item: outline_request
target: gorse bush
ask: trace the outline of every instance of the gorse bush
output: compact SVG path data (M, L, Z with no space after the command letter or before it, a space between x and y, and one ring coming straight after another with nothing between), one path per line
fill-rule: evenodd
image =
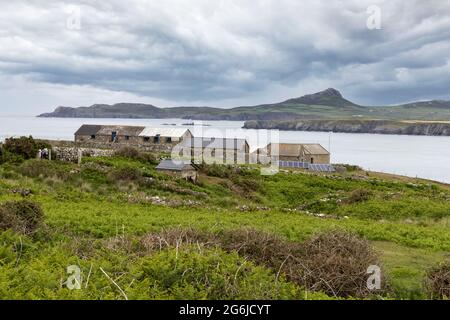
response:
M202 246L208 248L219 248L229 253L236 253L258 265L269 268L279 275L281 274L288 280L308 290L315 292L322 292L335 297L365 297L386 292L388 287L386 278L383 274L381 281L382 289L374 292L367 289L368 267L374 265L382 267L369 242L350 233L339 231L331 231L323 233L303 243L289 242L275 235L250 229L243 229L224 231L218 233L202 232L191 229L179 229L164 230L160 233L147 235L142 238L141 243L145 252L149 253L159 250L189 246Z
M31 137L10 138L6 139L3 147L6 151L20 156L24 158L24 159L28 159L35 158L38 152L39 148L37 144L34 139L30 136Z
M119 168L112 170L109 174L109 178L112 182L129 181L137 181L141 179L142 178L142 174L140 170L132 167L122 167L124 168Z
M439 266L435 267L428 271L425 282L425 286L427 290L430 299L450 299L450 261L446 261L448 262L443 263Z
M33 178L42 177L51 177L56 176L60 178L64 178L67 177L67 173L58 165L48 161L41 161L36 159L32 159L21 164L19 168L19 171L22 175Z
M368 241L346 232L340 231L331 231L320 234L303 243L288 242L274 235L251 230L239 230L235 231L225 232L223 245L226 250L236 251L240 254L258 263L283 273L287 279L309 290L316 292L322 292L335 297L366 297L376 293L382 293L385 291L371 292L367 287L367 268L372 265L381 266L377 256ZM384 276L382 280L383 289L387 289L387 282Z
M36 158L39 149L48 148L46 149L51 149L51 145L36 140L31 136L27 137L11 138L6 139L3 145L3 149L5 152L13 154L17 156L21 157L26 160Z
M357 203L366 201L370 199L370 197L374 194L369 190L360 188L360 189L353 190L350 194L348 198L344 200L344 203L349 204Z
M140 161L143 162L153 164L157 164L158 160L154 154L146 152L143 152L132 147L123 147L123 148L116 150L114 154L116 156L127 158Z
M233 175L233 170L231 166L227 165L223 165L213 164L212 165L202 164L200 167L202 172L203 172L207 175L213 177L225 178L229 178Z
M4 203L0 205L0 230L6 230L11 229L15 231L26 235L34 233L39 227L43 222L43 212L39 204L26 200L21 201L12 201Z
M262 267L256 266L234 254L228 254L218 249L200 250L195 246L162 251L145 260L137 270L133 270L137 277L136 279L138 283L131 294L138 292L142 296L164 299L257 299L298 299L302 297L302 292L299 287L288 283L282 278L275 282L276 276L274 272Z
M377 291L372 291L368 289L367 282L368 276L367 271L370 266L377 266L381 269L381 264L378 258L369 242L350 233L341 231L330 231L314 237L303 244L302 257L297 257L294 263L301 271L295 282L302 283L311 290L324 292L331 296L350 297L366 297L371 295L384 293L388 288L385 274L381 273L381 283L382 287Z

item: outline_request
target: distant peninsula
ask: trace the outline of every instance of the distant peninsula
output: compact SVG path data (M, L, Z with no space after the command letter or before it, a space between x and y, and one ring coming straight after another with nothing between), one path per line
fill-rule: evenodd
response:
M213 120L246 121L245 128L251 128L290 130L355 132L405 134L436 135L449 135L450 115L450 101L438 100L424 101L392 106L362 106L347 99L336 89L330 88L320 92L311 94L277 103L238 107L229 109L209 107L183 107L161 108L150 104L120 103L112 105L102 104L97 104L87 107L58 107L53 112L41 114L37 117L75 118L115 118L138 119L155 119L178 118L190 120Z

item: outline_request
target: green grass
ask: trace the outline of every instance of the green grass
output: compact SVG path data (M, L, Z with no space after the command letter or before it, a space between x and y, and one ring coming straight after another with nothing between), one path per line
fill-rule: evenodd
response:
M7 231L0 234L0 298L66 299L120 299L125 297L99 269L101 267L123 287L128 297L135 299L178 298L183 296L195 299L237 298L280 299L304 299L306 294L300 287L281 279L274 287L275 271L249 263L238 282L234 282L234 275L244 262L242 257L217 251L201 251L184 247L179 260L172 260L176 253L169 251L152 256L141 256L135 252L110 246L112 239L128 239L136 243L143 234L175 226L190 227L206 231L232 230L248 227L277 234L290 241L303 241L320 232L337 228L351 231L371 240L380 254L392 285L394 298L419 299L426 297L422 284L426 269L447 259L450 252L450 190L436 183L417 180L382 177L357 171L340 174L324 175L299 172L282 172L274 176L260 176L257 168L205 168L197 185L156 172L152 164L120 157L112 158L86 158L81 166L73 164L29 160L20 165L5 164L0 167L0 204L6 201L22 199L16 189L29 189L32 193L30 199L41 204L45 213L45 227L32 237L23 236ZM84 290L71 291L61 285L66 276L65 268L71 264L78 264L87 274L92 264L95 270L89 286ZM192 284L206 281L199 274L207 274L215 280L212 286L197 286ZM205 266L223 261L223 268L215 272ZM180 281L180 273L194 266L196 271ZM157 196L165 201L161 204L152 204L152 198ZM327 298L322 294L308 293L308 298ZM132 175L131 179L122 176L124 172ZM184 269L178 269L181 263Z
M424 291L422 279L424 278L426 270L436 265L450 257L449 251L433 251L402 246L389 242L374 242L374 246L380 253L385 266L390 275L391 281L397 296L407 299L425 299Z

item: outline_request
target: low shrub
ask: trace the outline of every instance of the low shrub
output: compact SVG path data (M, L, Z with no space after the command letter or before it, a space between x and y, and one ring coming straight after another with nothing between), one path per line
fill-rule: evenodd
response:
M160 232L156 233L149 233L141 238L140 243L146 253L151 253L155 251L186 245L194 245L200 244L203 246L216 246L220 243L213 233L202 232L194 229L172 228L170 229L164 229Z
M273 234L250 229L241 229L239 230L225 231L221 236L221 244L224 249L229 252L236 251L241 255L250 259L255 262L277 270L278 271L287 257L298 252L299 243L289 242Z
M32 178L41 177L39 176L46 177L52 177L56 176L63 179L67 177L67 173L63 170L61 166L55 165L53 162L37 160L38 159L32 159L21 164L18 171L23 175Z
M303 292L294 284L286 282L283 278L275 280L276 275L272 271L260 266L256 266L251 262L241 258L236 254L228 254L218 249L200 250L194 246L162 251L148 258L143 259L138 268L131 271L136 277L135 285L127 291L130 298L161 299L190 299L194 300L203 299L213 300L222 299L243 300L256 299L264 300L283 299L299 299L303 298Z
M232 176L233 172L232 167L229 165L225 165L211 164L213 165L202 164L201 167L201 171L205 173L207 175L213 177L225 178L229 178Z
M373 194L370 190L362 188L354 190L353 190L348 197L343 202L346 204L352 204L366 201L370 199Z
M123 147L123 148L116 150L114 154L116 156L125 157L123 158L128 158L151 164L157 164L158 160L156 156L154 154L140 151L135 148L131 147Z
M32 136L27 137L23 137L17 138L10 138L6 139L3 145L3 150L5 151L21 157L26 160L27 159L31 159L36 158L39 149L48 148L46 149L51 149L51 146L49 144L39 141L35 140Z
M15 154L12 153L4 149L0 145L0 164L9 163L20 163L24 161L24 159L22 156Z
M160 233L146 235L140 240L145 253L187 245L199 246L209 248L218 247L229 253L236 252L241 256L259 265L271 268L278 276L283 275L288 280L310 291L321 292L334 297L352 297L367 298L375 293L382 294L388 290L386 278L381 273L381 290L374 292L369 290L367 286L368 277L367 270L369 266L381 266L379 261L369 242L352 234L340 231L332 231L321 234L304 243L289 242L275 235L250 229L233 230L216 233L201 232L191 229L184 230L180 228L165 230Z
M27 235L34 233L39 228L43 222L43 212L39 204L28 200L21 201L15 201L7 202L1 205L0 206L0 230L6 230L11 229L19 233Z
M254 192L263 190L263 187L262 182L254 178L249 177L233 176L232 181L234 183L245 190L246 191L254 191Z
M108 176L109 178L112 182L129 181L137 181L141 179L142 175L141 171L135 168L131 167L124 167L122 168L118 168L111 171Z
M309 290L324 292L331 296L348 297L367 297L377 293L384 293L388 288L385 274L381 272L381 286L380 291L370 291L367 285L368 276L367 271L370 266L377 266L381 268L380 262L376 254L367 240L358 237L350 233L341 231L330 231L314 237L304 243L301 257L295 257L294 265L300 272L296 273L294 268L293 280L298 283L303 283Z
M448 261L434 268L433 268L427 272L425 283L425 286L430 299L450 299L450 261Z

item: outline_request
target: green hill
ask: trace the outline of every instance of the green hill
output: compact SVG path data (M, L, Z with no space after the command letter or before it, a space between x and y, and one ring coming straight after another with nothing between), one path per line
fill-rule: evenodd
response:
M278 120L309 119L351 119L356 117L363 119L408 120L450 120L450 101L436 101L420 102L403 105L384 107L373 107L361 106L345 99L339 91L331 88L321 92L287 100L283 102L253 106L247 106L228 109L205 107L187 107L159 108L153 105L126 103L121 103L112 105L98 104L88 107L73 108L69 107L58 107L54 112L42 114L38 117L99 118L152 118L156 119L167 118L180 118L198 120L237 120L241 121L252 120Z

